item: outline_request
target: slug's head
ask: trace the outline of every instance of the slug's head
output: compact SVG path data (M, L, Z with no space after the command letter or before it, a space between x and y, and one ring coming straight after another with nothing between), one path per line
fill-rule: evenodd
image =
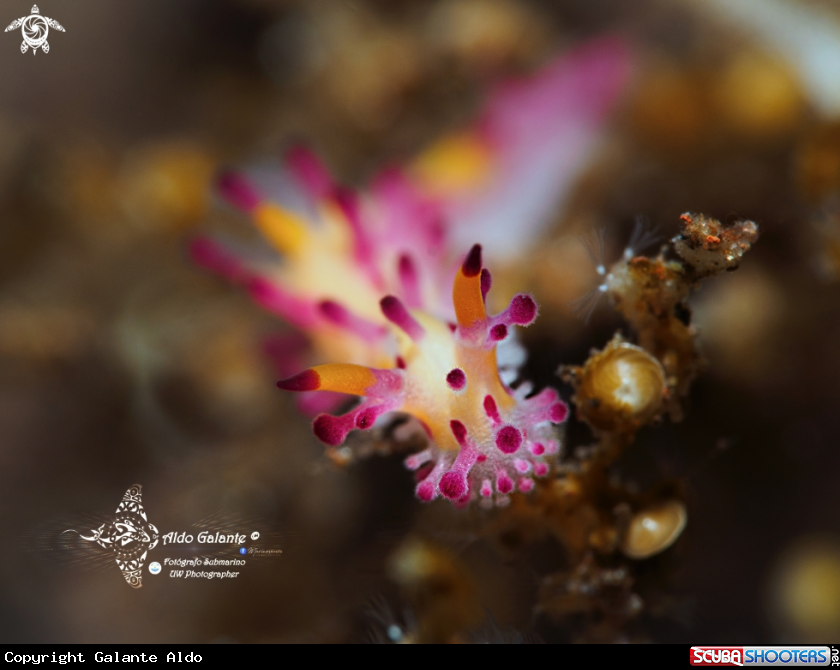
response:
M408 458L405 465L418 472L417 497L428 502L439 495L461 504L478 497L504 505L513 490L528 492L534 487L533 478L547 475L550 457L560 450L553 426L564 421L569 410L552 388L528 398L532 386L523 383L515 392L503 382L498 372L496 346L507 340L514 325L529 326L537 316L537 305L528 294L516 295L506 310L492 317L486 313L485 298L491 286L490 273L482 268L481 247L476 244L465 258L454 279L452 296L456 322L452 324L424 312L409 309L395 296L386 296L379 304L395 338L396 366L389 369L373 369L357 365L335 364L319 366L277 383L280 388L296 391L329 390L364 396L363 402L344 416L319 415L313 424L316 435L328 445L340 445L352 429L370 429L381 414L392 411L405 412L418 420L430 438L429 448Z

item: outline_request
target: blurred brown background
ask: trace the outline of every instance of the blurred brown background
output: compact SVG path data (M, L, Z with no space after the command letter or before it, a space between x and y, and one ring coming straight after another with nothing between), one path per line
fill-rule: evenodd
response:
M274 385L275 376L261 349L264 337L285 328L233 289L191 266L185 244L200 229L246 224L212 194L212 179L220 167L275 160L284 142L305 138L347 184L361 185L384 162L408 159L441 133L470 120L492 80L531 71L552 54L606 30L626 36L635 51L634 78L541 250L510 280L533 292L543 308L537 324L525 334L531 378L570 393L553 373L560 363L578 363L622 325L604 305L586 325L567 306L598 281L574 239L594 226L608 224L610 253L616 258L638 213L671 236L682 211L701 212L725 220L747 216L759 223L763 236L737 272L704 285L693 306L710 368L694 387L685 422L644 431L624 468L641 486L663 476L679 478L690 490L689 526L674 550L640 568L640 589L648 608L626 639L727 644L840 639L840 495L837 488L840 370L840 112L824 102L786 50L786 36L719 13L717 2L478 0L397 1L153 0L119 2L43 0L40 12L61 22L67 33L50 32L50 53L19 53L20 31L1 35L0 59L0 520L5 546L0 558L0 639L7 642L364 641L366 604L393 590L383 565L391 550L418 525L462 557L478 583L482 602L501 627L535 632L546 641L576 640L576 629L532 615L540 575L564 565L559 547L540 546L529 556L510 558L479 539L444 502L426 508L413 499L411 478L397 457L376 457L340 472L325 462L307 420ZM142 590L129 589L113 565L96 568L64 559L52 534L86 514L109 514L130 484L142 483L147 513L160 530L180 528L220 510L257 518L281 537L282 559L251 564L235 582L172 583L146 574ZM833 3L771 3L768 11L791 6L840 34L840 14ZM29 2L4 2L2 23L29 14ZM571 425L569 443L586 443L585 429Z

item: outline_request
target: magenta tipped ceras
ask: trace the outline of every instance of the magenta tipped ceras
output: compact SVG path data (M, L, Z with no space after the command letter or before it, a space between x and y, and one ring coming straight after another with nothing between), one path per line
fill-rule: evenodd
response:
M495 316L486 315L485 298L489 274L482 272L481 246L474 245L456 274L453 287L454 330L447 321L411 308L392 295L381 300L381 308L396 335L399 364L390 369L375 369L356 365L337 364L318 366L277 384L286 390L328 390L356 394L364 398L361 404L343 416L320 415L313 426L318 437L331 446L339 445L351 429L370 429L379 416L391 410L413 415L431 438L428 448L406 459L407 467L418 472L417 497L426 502L440 496L460 505L481 497L505 505L515 489L526 493L534 487L534 477L546 476L552 458L559 452L559 441L555 425L564 422L569 409L550 388L528 398L531 386L523 383L515 392L500 379L496 361L497 329L529 324L536 316L536 305L530 295L516 295L507 309Z

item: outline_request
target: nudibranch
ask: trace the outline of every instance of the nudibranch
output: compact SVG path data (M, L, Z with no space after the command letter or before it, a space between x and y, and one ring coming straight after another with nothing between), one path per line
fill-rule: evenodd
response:
M564 422L569 408L550 387L528 398L533 387L526 383L513 390L500 377L496 354L497 345L508 337L511 326L529 326L537 317L537 305L529 294L516 294L505 311L492 316L487 314L485 300L491 285L491 275L482 265L480 244L473 246L455 275L452 292L456 323L450 323L432 314L408 307L402 300L389 294L380 301L380 308L396 338L395 368L376 368L346 363L319 365L277 383L279 388L292 391L335 391L362 396L362 402L343 416L319 415L313 423L316 436L330 446L340 445L352 429L370 430L378 418L387 412L401 412L417 418L431 440L427 449L406 459L406 467L418 472L417 497L424 502L440 496L460 505L478 497L504 506L515 489L526 493L534 487L534 478L548 475L550 459L559 452L560 444L554 425Z
M355 193L337 184L315 155L299 147L288 153L284 168L261 181L256 170L248 177L228 173L218 182L221 196L247 214L277 254L246 257L209 238L197 239L191 248L195 261L247 289L255 301L298 331L275 338L270 348L280 377L310 367L306 372L281 382L281 387L299 391L299 407L310 414L332 411L352 393L365 399L344 416L318 415L315 433L330 446L340 444L351 430L371 428L381 414L398 411L415 417L430 437L430 447L406 462L418 475L417 495L425 501L441 496L458 503L477 497L503 505L513 490L529 491L561 447L554 426L565 419L567 408L550 388L530 397L531 385L510 386L525 354L515 341L512 326L530 324L536 316L536 305L530 296L518 295L502 313L489 317L484 306L491 275L482 268L480 247L475 246L461 266L456 251L479 239L498 266L512 266L549 219L558 195L567 191L590 143L625 82L630 54L621 40L605 37L551 61L532 77L504 82L490 97L478 123L442 140L408 167L384 169L365 190Z

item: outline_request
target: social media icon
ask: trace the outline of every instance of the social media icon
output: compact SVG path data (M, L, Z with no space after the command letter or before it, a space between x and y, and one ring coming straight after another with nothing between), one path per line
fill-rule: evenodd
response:
M158 562L152 562L149 566L149 572L154 575L160 574L161 570L161 564Z
M243 547L242 546L239 550L239 552L242 556L243 555L247 554L247 548Z
M255 531L251 533L251 540L258 540L260 536L260 533L256 531Z

